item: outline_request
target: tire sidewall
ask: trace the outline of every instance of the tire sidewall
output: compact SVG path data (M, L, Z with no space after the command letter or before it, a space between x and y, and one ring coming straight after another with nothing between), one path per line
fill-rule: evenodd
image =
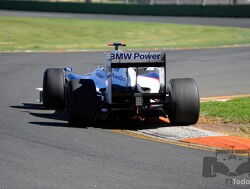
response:
M95 122L97 108L96 91L95 84L93 80L85 79L74 79L69 81L68 86L68 118L69 124L76 124L78 123L87 125L96 123Z
M49 68L44 72L43 83L43 102L44 106L48 109L63 109L65 106L65 80L63 70L62 68Z
M167 89L169 93L171 101L170 105L168 109L168 114L171 124L176 125L187 125L196 124L198 120L199 116L200 108L200 104L198 88L196 83L193 79L189 78L181 78L179 79L171 79L168 84Z

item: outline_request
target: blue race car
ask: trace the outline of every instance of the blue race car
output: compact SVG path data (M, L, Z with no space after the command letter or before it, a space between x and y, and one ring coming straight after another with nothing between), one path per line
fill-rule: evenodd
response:
M169 118L172 125L188 125L197 123L199 116L200 105L199 94L196 82L190 78L186 78L172 79L167 82L166 75L166 52L124 52L118 49L119 46L126 46L126 44L120 43L113 43L109 45L116 47L111 53L105 53L104 62L104 67L95 69L92 73L85 75L80 75L72 74L72 68L49 68L44 72L43 83L43 87L40 91L40 100L46 109L66 110L69 124L94 124L97 119L104 120L111 116L122 117L138 116L146 118L164 116Z

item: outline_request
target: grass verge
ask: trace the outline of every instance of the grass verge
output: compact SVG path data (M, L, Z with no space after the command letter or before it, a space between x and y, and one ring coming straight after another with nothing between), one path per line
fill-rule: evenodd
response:
M243 98L239 98L231 100L224 102L205 102L201 103L201 117L205 117L218 120L221 122L225 123L246 124L250 124L250 97L245 97Z
M108 21L86 20L75 19L53 18L38 18L26 17L0 16L0 21L1 25L0 30L0 51L27 50L56 50L79 49L107 49L106 44L109 42L119 41L128 43L128 49L177 48L208 47L216 46L250 44L250 29L215 27L202 26L184 25L180 25L157 23L128 22L116 21Z
M200 118L199 122L205 124L203 123L208 124L213 126L208 128L217 131L221 131L231 135L235 135L237 136L250 138L250 97L246 97L244 98L239 98L232 100L224 102L205 102L201 103L201 107ZM227 125L229 124L230 126Z

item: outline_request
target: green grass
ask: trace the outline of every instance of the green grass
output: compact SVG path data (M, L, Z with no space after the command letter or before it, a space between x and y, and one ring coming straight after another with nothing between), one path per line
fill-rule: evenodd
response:
M128 49L177 48L207 47L240 44L250 44L250 29L215 27L202 26L180 25L157 23L128 22L116 21L104 21L88 20L72 19L50 18L13 17L11 16L0 16L0 51L25 50L55 50L78 49L107 49L106 44L110 42L114 42L119 41L127 43Z
M204 116L208 118L216 118L225 123L246 124L250 124L250 97L246 97L244 98L240 98L224 102L205 102L201 103L201 116ZM249 126L244 129L250 130Z

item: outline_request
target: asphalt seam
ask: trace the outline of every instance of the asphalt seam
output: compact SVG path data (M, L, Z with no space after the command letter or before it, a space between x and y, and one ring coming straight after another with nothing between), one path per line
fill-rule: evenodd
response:
M218 49L235 48L246 47L250 47L250 44L236 44L234 45L225 45L221 46L203 47L199 47L181 48L162 48L144 49L126 49L126 51L156 51L177 50L194 50L213 49ZM22 50L4 51L0 51L0 53L66 53L73 52L71 53L84 52L109 52L109 50L100 50L82 49L73 49L63 50L57 49L59 50Z

